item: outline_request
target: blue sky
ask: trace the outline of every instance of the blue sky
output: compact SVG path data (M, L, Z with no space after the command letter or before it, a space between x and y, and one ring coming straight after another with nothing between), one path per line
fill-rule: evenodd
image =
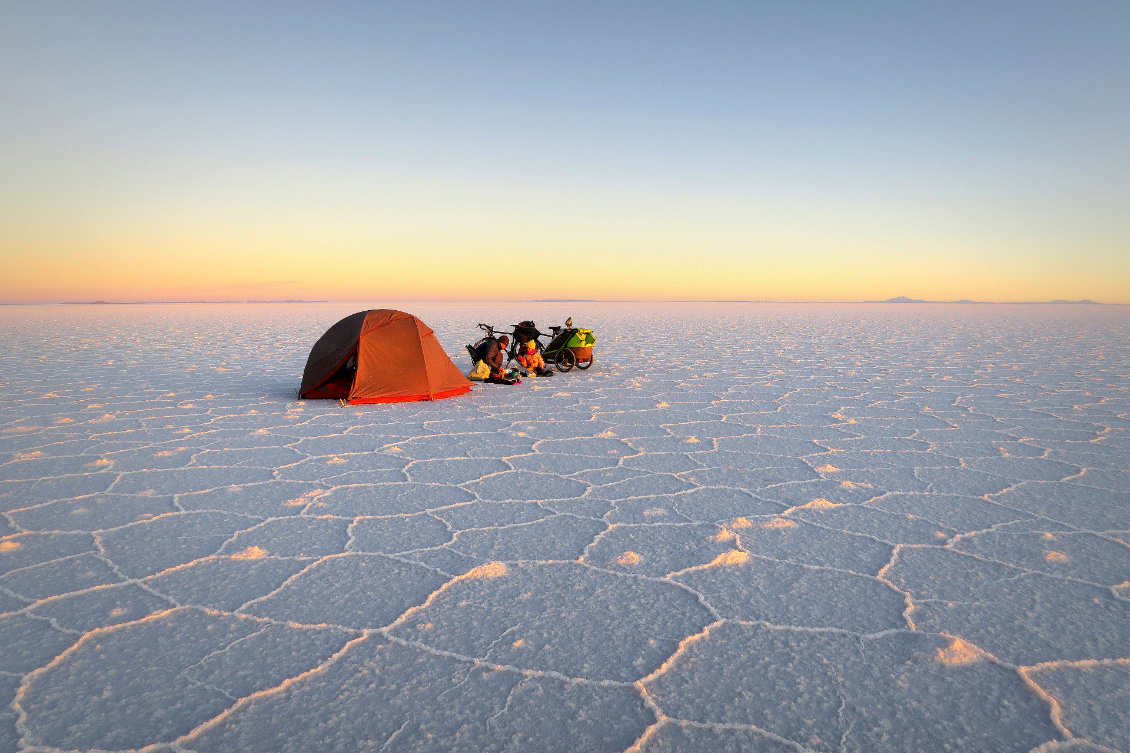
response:
M520 258L547 270L564 260L593 273L539 282L541 297L856 300L895 296L997 300L1077 298L1130 302L1130 60L1129 3L235 3L8 3L0 9L0 252L13 260L14 280L0 287L2 300L210 298L274 291L281 297L372 298L514 297L496 284L490 267Z

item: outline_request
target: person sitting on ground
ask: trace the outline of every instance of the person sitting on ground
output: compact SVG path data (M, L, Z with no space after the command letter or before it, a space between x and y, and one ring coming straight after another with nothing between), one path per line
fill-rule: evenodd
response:
M498 338L487 338L476 350L477 357L490 369L490 378L502 378L506 377L504 368L505 360L505 351L509 344L509 336L503 335Z
M517 359L519 364L537 376L550 376L554 373L547 368L544 359L538 350L536 341L531 339L521 348Z

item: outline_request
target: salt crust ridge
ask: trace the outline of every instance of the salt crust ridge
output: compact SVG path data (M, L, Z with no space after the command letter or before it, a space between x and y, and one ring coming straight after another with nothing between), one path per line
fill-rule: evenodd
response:
M8 377L0 414L0 641L6 650L0 674L12 705L0 718L0 750L331 750L335 749L892 751L947 746L983 750L1129 750L1130 622L1130 401L1126 394L1126 312L1042 313L1036 323L1013 312L935 320L930 313L853 314L850 306L820 311L731 307L661 316L629 308L594 307L588 320L604 332L596 368L443 402L358 409L292 399L276 385L291 382L328 308L287 306L281 325L267 309L152 307L164 331L101 311L4 310L5 368L49 362L48 382ZM436 306L425 316L450 352L457 354L464 312Z

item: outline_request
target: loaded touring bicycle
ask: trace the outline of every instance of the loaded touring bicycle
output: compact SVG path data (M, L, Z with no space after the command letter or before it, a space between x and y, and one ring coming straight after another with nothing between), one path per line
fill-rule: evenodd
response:
M568 372L575 367L583 370L591 367L594 361L593 350L596 340L591 330L574 328L570 317L566 322L564 327L554 326L549 328L550 334L540 332L532 321L524 321L512 326L509 332L495 329L493 325L480 323L478 327L487 333L485 337L467 348L473 362L477 359L476 350L487 339L506 335L510 336L510 345L506 354L508 365L519 357L522 347L529 341L533 340L547 365L552 365L557 371ZM549 338L548 344L543 344L541 338Z

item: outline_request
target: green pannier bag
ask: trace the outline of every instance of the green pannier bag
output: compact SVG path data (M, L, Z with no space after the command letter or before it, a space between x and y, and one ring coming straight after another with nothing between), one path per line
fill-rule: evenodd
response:
M596 339L591 330L587 329L578 329L572 336L568 342L566 347L573 348L582 348L586 347L590 348L595 344Z

